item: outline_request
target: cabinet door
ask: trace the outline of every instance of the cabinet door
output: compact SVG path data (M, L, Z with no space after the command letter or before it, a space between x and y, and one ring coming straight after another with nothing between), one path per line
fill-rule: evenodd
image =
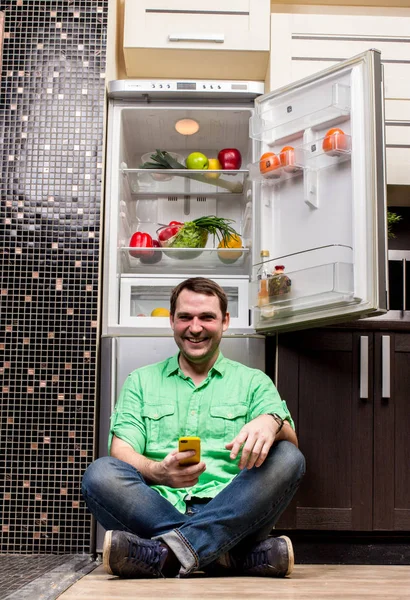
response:
M278 522L278 528L288 528L322 530L372 530L372 486L373 428L372 379L373 334L331 330L312 330L305 332L280 335L278 355L278 388L281 395L288 403L296 421L300 448L306 458L307 471L294 500Z
M402 16L389 16L384 8L384 15L377 14L377 9L367 9L367 15L353 14L336 14L353 10L339 8L327 9L327 14L315 14L313 8L306 14L272 14L271 29L271 54L269 84L270 88L276 88L312 74L349 57L371 48L376 48L381 51L384 68L385 111L386 123L386 148L387 184L410 184L410 173L407 167L410 160L410 146L408 132L410 121L409 103L410 97L410 46L403 41L408 40L408 33L410 26L410 10L402 10Z
M128 76L149 77L190 77L264 80L269 58L270 34L270 0L226 0L222 3L218 0L209 0L202 6L196 5L190 0L125 0L124 27L124 56ZM242 75L240 70L241 66L245 69L246 74ZM251 62L255 66L252 77ZM226 62L230 65L225 69ZM233 67L234 73L230 72Z
M374 530L410 530L410 471L409 467L410 453L410 418L409 401L410 379L410 333L375 333L375 363L374 420L375 424L374 435Z

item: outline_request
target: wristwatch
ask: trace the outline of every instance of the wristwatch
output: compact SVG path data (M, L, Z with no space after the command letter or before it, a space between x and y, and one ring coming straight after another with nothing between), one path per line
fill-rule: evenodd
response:
M276 433L279 433L281 430L284 424L284 420L276 413L267 413L268 415L273 417L273 418L277 423L279 427Z

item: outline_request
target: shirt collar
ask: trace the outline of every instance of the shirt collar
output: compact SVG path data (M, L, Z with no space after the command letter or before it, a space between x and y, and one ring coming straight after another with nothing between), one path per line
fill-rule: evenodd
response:
M165 371L165 375L168 377L175 374L179 373L179 362L178 360L179 356L179 352L171 357L168 361ZM217 359L211 369L209 375L214 371L222 376L224 375L226 368L226 359L220 350Z

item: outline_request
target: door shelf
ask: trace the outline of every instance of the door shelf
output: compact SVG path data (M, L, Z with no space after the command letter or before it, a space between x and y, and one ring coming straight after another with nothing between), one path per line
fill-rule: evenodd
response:
M327 137L322 137L308 143L301 145L295 147L291 155L289 150L285 153L279 152L275 157L281 157L281 162L285 164L264 173L261 173L260 161L255 162L248 165L249 175L250 180L262 183L264 185L274 186L283 183L288 180L300 177L304 171L317 171L327 168L336 166L351 159L351 151L352 141L350 135L344 134L340 135ZM286 157L282 156L286 153Z
M258 306L259 281L252 282L256 323L261 326L286 315L292 315L326 305L343 304L361 301L354 297L353 265L349 263L330 263L296 271L286 273L289 282L286 286L280 285L280 281L275 282L276 276L272 276L268 281L269 290L277 290L277 294L269 296L269 301L262 306Z
M140 169L122 168L120 172L127 178L132 194L157 195L201 195L210 194L214 195L227 194L242 194L244 190L244 185L248 175L248 170L214 170L210 171L179 169L170 170L166 169Z
M313 92L308 93L303 104L296 104L293 100L285 99L282 103L267 102L268 106L263 112L253 115L250 119L250 138L272 145L285 138L289 139L291 135L296 135L309 128L330 127L332 123L338 123L349 118L351 109L350 86L337 83L331 86L328 93L323 93L322 104L318 105L318 101Z
M142 261L138 258L131 256L129 252L131 250L135 252L135 248L119 248L121 273L140 274L162 274L166 275L172 272L182 274L192 273L224 276L233 275L248 275L250 271L250 248L237 249L197 248L152 248L154 256L161 255L159 261L153 264Z

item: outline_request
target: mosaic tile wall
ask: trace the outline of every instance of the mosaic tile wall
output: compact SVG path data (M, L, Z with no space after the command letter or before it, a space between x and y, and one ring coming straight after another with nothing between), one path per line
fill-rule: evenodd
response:
M98 280L104 96L105 47L108 0L0 0L0 9L5 15L2 74L0 92L0 193L1 197L0 306L1 445L0 454L1 500L1 553L91 553L91 521L80 495L81 476L93 456L95 425L98 316Z

